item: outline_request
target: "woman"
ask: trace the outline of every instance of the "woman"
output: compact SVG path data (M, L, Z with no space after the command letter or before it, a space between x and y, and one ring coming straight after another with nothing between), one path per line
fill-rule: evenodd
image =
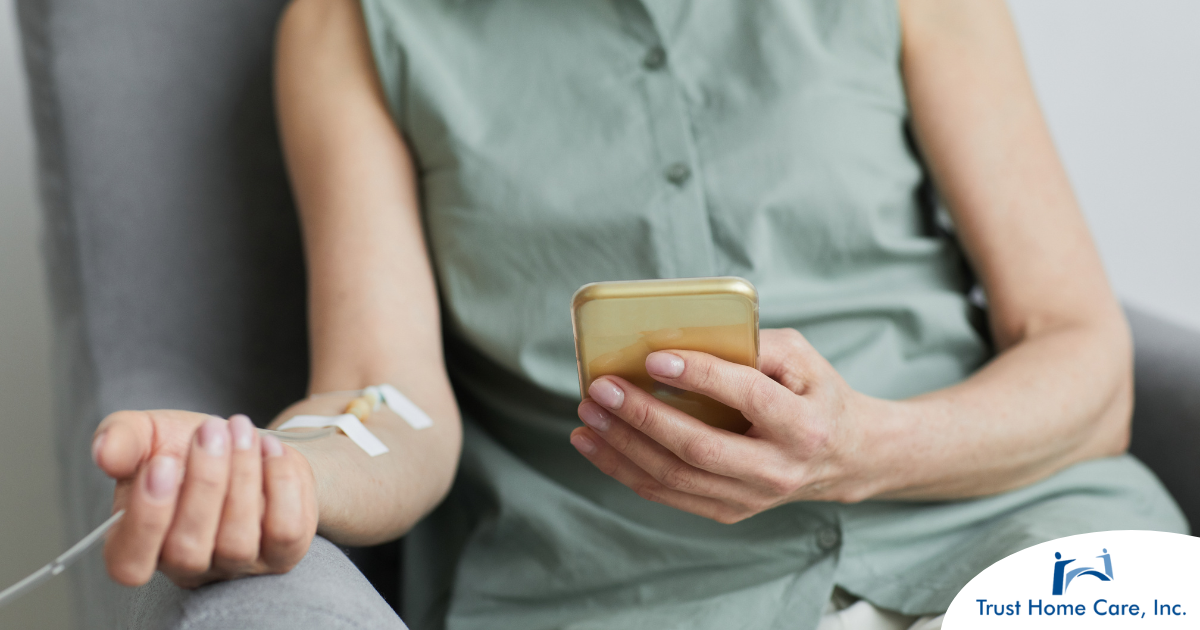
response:
M765 627L933 627L960 587L995 559L1044 540L1097 529L1186 529L1167 493L1125 450L1132 402L1130 338L1036 105L1003 1L894 0L735 2L483 2L296 0L283 16L278 37L277 93L284 146L304 228L310 283L314 394L391 382L435 418L434 427L420 432L384 412L370 422L392 453L370 459L344 436L292 447L256 437L244 416L224 421L182 411L120 412L102 422L93 448L98 464L119 481L116 503L129 509L105 548L110 573L122 584L143 584L157 567L182 586L289 569L303 556L315 531L340 544L371 544L416 530L407 623L420 628ZM567 307L572 290L594 280L739 274L757 284L762 301L762 372L683 350L651 354L646 369L667 385L705 393L742 410L754 427L744 437L711 429L615 378L599 379L579 404ZM303 400L280 415L337 412L350 394ZM945 199L957 242L939 230L929 193L931 180ZM987 298L987 323L974 326L969 267Z

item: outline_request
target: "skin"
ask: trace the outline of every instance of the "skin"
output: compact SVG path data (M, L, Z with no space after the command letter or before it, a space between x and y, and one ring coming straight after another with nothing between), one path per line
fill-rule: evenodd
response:
M93 448L97 464L117 481L113 509L128 509L106 542L104 553L110 575L119 583L130 585L145 583L157 567L180 586L193 587L218 579L290 570L304 555L316 529L316 505L311 468L297 452L284 448L273 435L260 439L246 416L235 416L230 421L194 413L170 411L122 412L110 415L99 426Z
M660 402L617 377L603 377L591 386L570 441L595 466L649 499L729 524L790 501L936 500L983 496L1026 485L1082 460L1119 454L1127 447L1133 398L1130 336L1041 117L1003 0L900 0L903 34L902 65L917 141L954 219L960 241L986 292L998 356L959 385L900 402L876 399L854 391L797 331L763 330L761 371L725 363L704 353L673 351L650 354L646 368L662 383L708 395L742 411L753 426L744 436L716 430ZM303 227L309 273L313 392L351 390L388 381L434 417L434 427L418 432L386 410L370 416L369 427L393 451L372 459L343 436L292 446L246 434L245 419L222 420L184 411L122 411L107 417L97 430L93 452L98 465L118 482L113 508L129 510L107 540L105 555L111 576L124 585L142 584L159 568L181 586L290 569L305 553L315 532L342 544L370 544L399 537L443 498L453 477L461 447L461 422L444 367L436 288L422 234L413 162L388 113L369 51L359 5L352 0L294 0L281 19L277 42L276 90L283 144ZM284 411L275 422L299 413L339 413L351 395L307 398Z

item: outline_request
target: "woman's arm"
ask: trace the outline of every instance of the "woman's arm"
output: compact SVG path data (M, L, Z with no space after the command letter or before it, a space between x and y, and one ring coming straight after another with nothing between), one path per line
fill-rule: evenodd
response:
M1132 345L1124 315L1108 284L1101 263L1042 116L1022 58L1017 36L1004 1L902 0L903 68L917 139L954 220L958 236L988 298L989 319L999 356L965 383L907 402L905 408L912 421L934 422L945 443L913 444L913 471L918 458L931 462L927 473L911 476L889 496L973 495L1022 486L1078 461L1123 452L1128 445L1132 398Z
M285 155L301 219L308 267L312 368L310 392L319 393L390 382L434 418L434 426L417 432L396 416L382 411L371 417L370 427L392 450L380 457L370 458L344 436L297 446L312 464L317 485L320 533L338 543L362 545L400 536L442 499L454 476L462 436L459 415L444 365L436 288L423 237L414 165L389 114L371 56L360 6L355 0L294 0L282 18L277 38L276 97ZM317 401L300 405L343 405L345 400ZM299 405L280 416L285 418L300 411Z
M706 394L741 410L754 425L744 437L715 430L663 404L620 378L597 378L579 412L586 425L572 433L573 444L597 466L646 497L722 521L736 521L779 504L799 500L859 501L871 498L947 499L985 495L1020 487L1085 459L1118 454L1127 447L1132 399L1131 344L1127 328L1041 117L1003 0L902 0L903 69L918 140L951 211L962 243L985 288L999 356L962 384L905 401L884 401L853 392L829 364L795 331L763 331L762 372L720 361L706 354L678 351L651 353L646 369L662 383Z
M93 444L93 459L115 481L114 510L127 510L105 543L105 557L110 576L129 586L145 583L158 568L183 587L248 575L288 571L305 555L315 531L341 544L367 545L403 534L444 496L454 475L461 442L460 419L443 364L436 292L420 226L413 164L387 112L368 49L359 7L355 0L296 0L285 12L278 33L277 98L285 152L302 221L308 266L312 357L312 393L357 389L380 382L395 385L435 420L432 427L418 431L383 407L366 422L391 451L373 459L342 435L287 447L272 436L259 438L248 418L236 416L229 421L186 411L125 411L112 414L99 425ZM281 414L281 419L300 413L337 414L353 394L323 396L301 401Z

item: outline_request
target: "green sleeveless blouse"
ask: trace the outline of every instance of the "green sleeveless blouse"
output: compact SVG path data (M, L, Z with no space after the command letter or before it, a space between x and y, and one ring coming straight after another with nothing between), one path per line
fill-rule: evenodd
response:
M646 501L593 468L568 443L579 397L569 310L570 296L582 284L602 280L733 275L747 278L759 288L762 327L796 327L859 391L886 398L904 398L960 382L989 358L988 346L974 327L965 268L953 241L938 232L922 193L927 178L907 134L908 110L899 66L900 30L895 0L362 0L370 43L392 115L417 163L425 227L443 303L449 367L467 428L462 463L453 495L407 541L405 620L415 629L667 628L813 628L835 585L886 608L917 615L943 612L958 589L987 565L1017 550L1059 536L1105 529L1187 529L1178 511L1153 476L1130 456L1085 463L1020 491L970 501L941 503L790 504L727 526Z

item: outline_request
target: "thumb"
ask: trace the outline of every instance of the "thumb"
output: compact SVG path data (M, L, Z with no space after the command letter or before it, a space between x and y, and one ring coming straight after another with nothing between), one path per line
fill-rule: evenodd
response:
M119 480L134 476L141 464L152 456L154 429L153 421L147 412L139 411L120 411L107 416L97 428L92 445L92 455L95 462L106 475Z

